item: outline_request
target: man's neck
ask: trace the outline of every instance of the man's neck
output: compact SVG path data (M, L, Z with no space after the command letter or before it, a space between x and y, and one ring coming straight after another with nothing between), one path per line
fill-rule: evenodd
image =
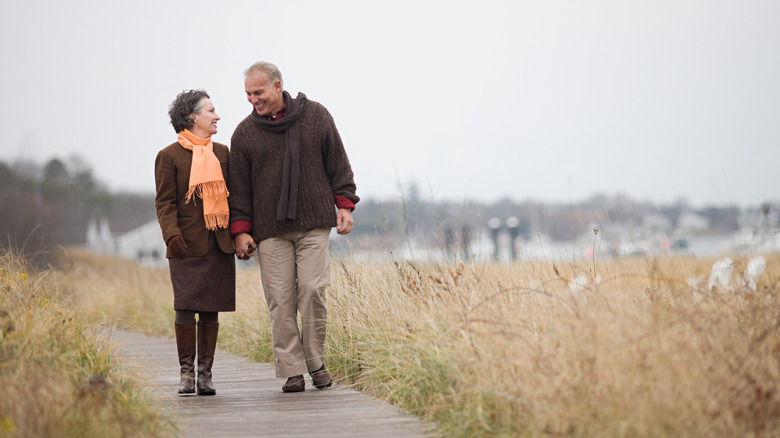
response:
M270 112L268 115L264 116L267 119L273 121L277 120L285 116L286 112L286 105L283 105L282 108L275 112Z

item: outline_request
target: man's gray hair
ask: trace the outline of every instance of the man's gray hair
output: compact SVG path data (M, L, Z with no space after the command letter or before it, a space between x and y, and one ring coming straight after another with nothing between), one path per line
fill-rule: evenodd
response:
M269 81L272 84L279 80L282 89L284 89L282 75L278 67L273 64L268 62L261 61L255 63L247 69L244 73L246 77L253 73L257 71L261 71L266 73L269 77Z

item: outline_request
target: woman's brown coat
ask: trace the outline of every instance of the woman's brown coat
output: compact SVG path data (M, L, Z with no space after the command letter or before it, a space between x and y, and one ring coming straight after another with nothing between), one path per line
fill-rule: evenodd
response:
M177 142L162 149L156 157L155 164L156 197L155 202L158 219L166 244L171 237L181 234L187 245L187 257L198 257L206 254L208 247L208 232L203 215L202 201L195 195L188 204L184 202L189 186L189 180L192 158L192 151L186 149ZM221 165L223 177L228 185L228 160L229 152L227 146L214 142L213 150ZM216 236L221 250L226 253L235 253L229 229L217 229ZM173 257L169 248L166 255L167 259Z

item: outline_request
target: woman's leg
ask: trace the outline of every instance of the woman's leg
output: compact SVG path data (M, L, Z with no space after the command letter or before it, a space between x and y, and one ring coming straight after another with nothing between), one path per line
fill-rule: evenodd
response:
M196 312L187 310L175 310L175 323L195 323L195 316Z
M219 313L217 312L198 312L199 316L199 320L200 322L211 323L218 323L218 317Z

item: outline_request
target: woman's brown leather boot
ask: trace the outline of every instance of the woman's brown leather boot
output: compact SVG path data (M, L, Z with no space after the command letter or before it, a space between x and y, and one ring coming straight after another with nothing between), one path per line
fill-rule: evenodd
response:
M197 395L215 395L216 393L212 380L212 368L218 333L219 323L207 323L198 321L198 358Z
M195 367L196 345L196 322L191 323L175 323L175 331L179 361L181 368L180 374L181 378L178 394L195 394Z

